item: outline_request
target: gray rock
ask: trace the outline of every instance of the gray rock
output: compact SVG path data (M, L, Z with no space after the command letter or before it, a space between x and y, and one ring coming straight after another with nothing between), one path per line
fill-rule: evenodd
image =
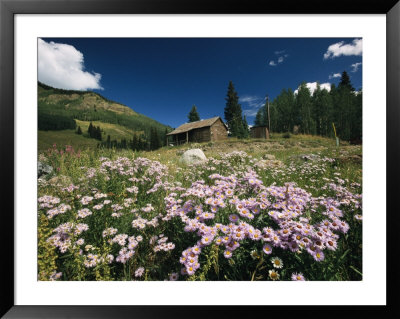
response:
M254 166L262 169L273 168L277 168L282 167L284 166L283 162L282 162L278 160L266 160L262 159L255 163Z
M201 149L192 149L188 150L184 153L183 154L180 159L180 162L183 163L187 165L201 163L207 160L207 158Z
M290 156L290 159L293 160L312 161L318 161L321 157L319 155L313 154L301 154L297 155L294 155Z
M304 155L300 155L300 158L305 161L318 161L321 157L317 155L313 154L302 154Z
M46 176L47 175L51 174L53 171L53 167L44 163L40 161L38 161L38 165L37 167L38 173L38 177Z
M263 159L270 160L275 160L276 159L274 155L270 154L265 154L261 157L263 157Z
M60 176L55 176L48 180L48 183L53 186L66 187L67 187L72 184L72 181L70 177L62 175L58 175Z

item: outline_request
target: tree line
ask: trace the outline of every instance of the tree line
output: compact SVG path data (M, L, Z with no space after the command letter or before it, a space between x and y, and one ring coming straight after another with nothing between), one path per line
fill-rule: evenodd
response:
M333 83L329 91L317 84L316 91L312 92L303 82L296 93L290 89L285 89L269 104L270 113L271 132L298 132L304 134L317 135L330 137L334 137L333 123L336 129L337 135L340 139L355 142L361 142L362 138L362 91L356 91L352 85L349 77L346 71L341 74L341 79L337 87ZM266 103L257 113L254 124L256 126L268 126L268 106Z
M74 119L69 116L47 113L39 112L38 115L38 129L46 131L51 130L56 130L75 129L76 127L76 123Z
M150 129L145 131L143 134L134 134L132 139L128 139L124 138L119 140L111 140L111 136L109 134L106 140L98 144L98 147L105 148L130 149L134 151L148 150L155 150L161 147L166 145L166 135L169 131L166 128L164 133L160 135L155 127L150 127Z

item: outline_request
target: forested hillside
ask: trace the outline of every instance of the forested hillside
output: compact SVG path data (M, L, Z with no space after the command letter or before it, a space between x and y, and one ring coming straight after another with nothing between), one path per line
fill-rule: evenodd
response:
M108 147L118 147L127 148L129 144L136 148L145 149L161 147L165 140L164 136L171 128L135 111L124 105L110 100L94 92L89 92L57 89L38 82L38 129L41 131L65 131L66 139L70 141L76 141L77 139L71 137L71 130L76 130L76 133L88 138L94 138L99 141L99 146ZM89 132L87 128L90 122L96 122L95 129L98 134L93 134L94 131ZM129 143L138 139L141 143ZM83 122L85 127L81 127Z

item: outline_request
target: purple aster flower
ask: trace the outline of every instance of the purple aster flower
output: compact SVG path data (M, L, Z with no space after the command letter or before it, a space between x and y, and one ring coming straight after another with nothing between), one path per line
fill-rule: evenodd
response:
M135 272L135 277L140 277L142 276L144 272L144 268L143 267L139 267Z
M175 281L178 280L179 276L178 273L173 273L169 276L169 280L171 281Z
M187 276L188 274L189 276L194 274L195 272L195 270L193 266L187 266L186 269Z
M326 248L330 250L334 250L332 251L336 250L337 246L337 242L335 240L329 239L325 242L325 244Z
M325 257L323 252L320 250L318 249L314 252L313 257L316 261L320 261L324 260L324 256Z
M268 255L272 253L272 247L268 244L267 244L263 246L263 250L265 254L269 254Z
M227 258L231 258L232 256L232 252L229 250L225 250L224 253L224 257Z
M302 273L293 273L291 276L292 281L305 281L305 279Z

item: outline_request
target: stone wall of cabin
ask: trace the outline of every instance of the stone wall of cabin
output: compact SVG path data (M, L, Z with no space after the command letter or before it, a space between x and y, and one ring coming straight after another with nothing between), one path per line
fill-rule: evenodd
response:
M211 141L213 141L224 140L228 138L228 134L227 130L225 126L222 122L221 120L217 120L211 127L210 129L211 133Z

